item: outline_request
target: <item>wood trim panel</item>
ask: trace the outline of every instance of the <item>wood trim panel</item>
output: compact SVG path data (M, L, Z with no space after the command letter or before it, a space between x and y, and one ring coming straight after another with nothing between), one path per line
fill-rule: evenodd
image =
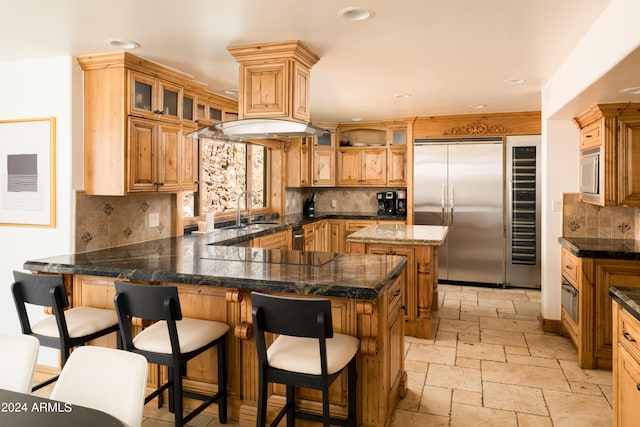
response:
M434 116L416 117L412 127L413 128L411 141L415 138L454 137L521 135L537 135L541 133L541 112L516 112L514 113L504 113L468 115Z

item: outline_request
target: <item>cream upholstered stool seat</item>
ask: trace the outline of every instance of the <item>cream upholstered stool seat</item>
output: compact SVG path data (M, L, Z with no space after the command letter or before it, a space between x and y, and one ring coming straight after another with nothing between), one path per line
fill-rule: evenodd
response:
M143 355L149 362L167 366L168 380L145 398L146 404L165 390L169 391L169 411L174 413L174 426L183 426L213 403L218 403L219 423L226 423L227 419L226 342L229 326L223 322L183 317L180 305L176 286L160 286L144 285L115 281L116 294L114 300L121 333L123 349ZM214 347L217 349L218 391L212 395L183 390L182 378L186 374L187 361ZM132 332L131 317L155 322L133 337ZM201 404L187 415L183 416L183 397L201 400Z
M267 350L267 359L271 367L311 375L322 375L321 359L317 339L295 337L280 335ZM344 369L357 352L360 344L358 339L349 335L334 333L332 338L326 339L327 363L327 374L333 374Z
M258 355L258 366L259 382L257 426L264 426L266 422L268 391L268 382L286 384L286 403L274 418L271 426L277 425L286 414L288 427L295 425L295 417L320 422L325 426L332 424L356 426L356 357L360 344L358 339L352 336L333 332L331 309L331 302L327 299L295 298L278 297L254 292L251 295L254 333ZM348 414L346 419L339 419L330 416L329 387L346 368L348 377ZM321 390L323 398L322 404L323 412L322 416L299 411L295 406L295 386ZM279 335L267 349L265 335L268 332Z
M141 427L147 381L148 368L146 359L142 356L134 353L109 348L90 346L85 346L74 350L63 368L50 396L51 399L57 400L95 409L108 413L124 423L129 427Z
M35 274L13 271L15 281L12 285L12 292L23 334L35 336L42 346L51 347L61 350L61 368L65 365L70 353L70 349L111 333L118 332L118 322L115 310L81 306L70 308L62 275ZM48 316L32 325L27 312L27 304L52 308L54 314ZM32 387L32 392L57 380L57 375Z
M31 383L34 375L39 349L39 342L37 338L32 336L22 334L0 333L0 388L23 393L29 393L31 390Z

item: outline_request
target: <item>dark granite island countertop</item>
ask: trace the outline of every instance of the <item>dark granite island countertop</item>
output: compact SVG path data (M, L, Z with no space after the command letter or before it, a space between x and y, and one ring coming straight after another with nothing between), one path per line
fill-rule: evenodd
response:
M398 256L340 254L319 253L292 251L211 245L205 236L179 236L89 252L71 254L26 261L23 268L27 270L75 275L89 275L134 280L195 284L247 290L279 292L308 295L319 295L370 300L378 298L401 273L406 263L406 258Z
M609 294L612 299L617 302L629 312L634 317L640 322L640 288L634 287L621 287L615 286L610 288L609 289Z
M561 237L557 239L561 245L574 255L581 258L594 258L609 259L632 260L640 260L640 240L628 239L583 238L565 237Z
M37 272L63 273L73 307L81 305L113 309L114 281L120 279L156 285L161 284L177 285L183 316L224 322L231 327L227 340L229 418L238 421L240 425L256 425L258 376L257 359L252 332L251 291L306 296L322 296L331 300L334 331L358 337L361 344L358 354L358 418L360 425L367 427L384 427L388 425L398 398L406 394L407 376L404 366L404 321L401 291L406 283L405 267L407 260L405 256L344 254L277 250L213 245L211 239L220 243L214 235L175 237L84 253L77 253L27 261L23 268ZM191 371L189 377L190 386L200 390L215 389L217 380L216 364L210 359L216 355L203 353L197 368ZM346 381L339 380L332 385L336 398L332 400L332 416L347 414ZM274 389L269 392L276 396L268 404L277 412L286 400L281 390ZM310 407L322 407L316 395L300 396L301 404ZM162 375L157 365L149 365L155 379ZM115 347L116 339L114 333L109 342L100 344Z

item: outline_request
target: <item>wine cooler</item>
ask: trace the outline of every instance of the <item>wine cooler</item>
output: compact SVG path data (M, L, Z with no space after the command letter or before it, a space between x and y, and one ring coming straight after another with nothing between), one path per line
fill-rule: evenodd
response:
M518 136L507 138L506 154L507 170L507 235L506 250L507 254L506 265L506 286L540 288L540 185L539 181L540 159L539 136Z

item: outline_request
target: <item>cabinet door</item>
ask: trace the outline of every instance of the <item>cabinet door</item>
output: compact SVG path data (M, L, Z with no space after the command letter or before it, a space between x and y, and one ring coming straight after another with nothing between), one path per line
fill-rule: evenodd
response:
M182 170L181 185L181 189L184 191L193 191L197 190L197 183L199 178L198 167L199 152L198 137L190 137L186 135L195 129L195 127L183 127L183 144L181 156L182 158L181 172Z
M155 191L156 187L157 165L154 161L154 147L157 131L156 123L150 120L133 118L129 119L129 158L130 168L128 188L129 191Z
M619 129L619 156L620 162L618 167L620 180L619 183L619 204L626 205L640 205L640 117L635 118L621 118Z
M295 119L305 122L309 122L310 120L309 104L310 82L310 73L309 69L295 62L293 65L292 78L293 87L291 88L292 92L292 114Z
M197 122L197 114L196 110L197 104L197 98L195 93L184 90L182 100L182 121L184 124L193 125Z
M360 185L361 183L360 171L361 157L361 151L358 149L347 148L345 149L339 149L337 153L337 185L343 185L347 186L354 185Z
M407 155L406 148L392 148L389 150L388 169L388 185L393 186L407 186L406 171L406 159Z
M411 247L394 246L396 245L390 247L390 253L393 255L403 256L407 257L407 264L405 269L406 279L403 283L404 287L402 290L402 304L404 308L405 318L413 320L417 318L417 312L418 304L417 297L418 291L416 286L417 280L417 267L415 253L415 249Z
M328 226L329 242L328 251L342 253L346 251L345 224L345 220L328 220Z
M580 132L580 149L582 150L591 148L599 146L602 144L601 133L601 121L599 120L595 122L582 128Z
M158 85L158 80L152 77L139 73L133 72L129 72L129 94L130 98L129 107L129 114L140 117L156 118L156 113L160 111L160 106L157 99Z
M593 329L595 336L594 350L596 357L608 360L611 360L613 338L612 335L612 306L608 291L610 287L614 286L623 287L640 287L640 263L632 261L600 260L596 260L595 265L595 305L596 323ZM583 306L578 308L583 311Z
M158 88L158 103L160 107L158 113L159 119L165 121L165 120L180 124L183 113L182 108L183 89L179 86L159 79Z
M256 117L277 117L288 116L287 105L287 90L288 72L285 61L269 61L268 64L261 63L248 65L249 64L241 64L240 76L244 76L241 89L244 92L242 98L244 105L243 109L245 118Z
M313 158L313 186L335 186L335 156L333 150L321 149L314 149Z
M157 181L158 191L171 192L180 190L181 182L181 151L183 146L181 126L175 125L161 123L157 125L159 126L157 150L156 156L158 160L157 172Z
M386 185L387 182L386 177L386 148L368 148L362 150L361 178L364 185Z
M616 371L616 378L613 383L616 384L616 400L614 403L614 418L617 426L630 426L636 424L638 417L638 408L640 408L640 367L638 362L618 343L618 357Z

